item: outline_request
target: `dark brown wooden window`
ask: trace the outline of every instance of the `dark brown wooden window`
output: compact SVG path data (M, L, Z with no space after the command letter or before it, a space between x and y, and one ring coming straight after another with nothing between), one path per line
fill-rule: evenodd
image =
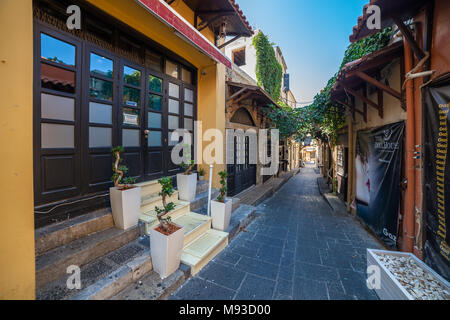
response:
M167 50L160 54L161 47L153 47L151 41L128 29L123 29L111 18L97 17L84 10L82 32L87 33L81 38L65 30L65 23L58 24L60 29L35 19L35 71L34 111L35 203L39 205L70 198L106 191L111 186L112 164L111 148L120 144L125 147L124 160L130 169L127 175L136 177L141 182L180 172L180 168L171 162L170 153L174 145L170 141L170 133L179 128L184 128L193 134L193 126L197 112L196 70L188 65L180 63L179 58ZM49 15L53 10L47 8Z

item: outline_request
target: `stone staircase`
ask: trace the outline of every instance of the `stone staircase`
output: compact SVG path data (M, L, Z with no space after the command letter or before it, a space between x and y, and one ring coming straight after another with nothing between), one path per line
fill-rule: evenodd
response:
M133 271L124 276L136 279L143 271L152 270L151 260L145 243L141 243L139 236L140 232L137 226L126 231L115 228L111 212L106 209L94 212L36 230L35 234L36 242L36 275L37 299L46 300L53 300L68 299L77 294L80 290L69 290L66 283L69 276L66 269L70 266L79 266L81 273L81 280L82 290L100 281L104 277L130 263L133 267ZM99 296L106 293L102 291ZM133 260L138 263L133 265Z
M109 299L152 271L149 238L143 235L149 233L150 228L158 226L158 222L154 208L162 205L162 199L159 195L160 185L155 181L138 184L142 188L140 225L127 230L115 229L111 211L107 209L100 210L36 230L35 234L36 244L36 275L37 299L46 300L72 299L76 300ZM177 190L168 200L176 204L175 210L171 212L172 221L185 229L184 247L181 260L190 270L191 275L195 275L228 244L228 234L211 229L211 217L191 212L190 203L178 200ZM72 265L79 266L81 273L81 290L68 290L66 282L71 274L67 274L67 268ZM208 193L202 192L193 203L197 206L204 205ZM204 182L198 191L204 191Z
M179 196L176 192L169 201L174 202L176 208L169 214L173 223L177 224L183 227L185 231L184 245L181 258L181 262L187 265L191 268L191 274L195 275L224 248L228 245L228 233L218 231L211 228L211 218L202 214L192 212L190 208L190 203L174 199ZM144 225L145 235L149 235L151 229L155 227L159 224L156 212L154 208L162 205L162 199L158 194L160 191L159 185L151 183L141 185L143 195L140 220ZM205 196L207 202L207 192L202 192L198 198L193 202L199 207L198 203L203 203ZM204 191L204 182L199 185L198 191Z

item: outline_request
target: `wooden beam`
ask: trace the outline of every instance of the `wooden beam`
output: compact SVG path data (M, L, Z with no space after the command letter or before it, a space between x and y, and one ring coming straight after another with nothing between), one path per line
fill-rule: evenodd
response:
M349 104L341 101L339 100L334 100L338 103L349 108L353 113L356 112L362 115L363 115L363 112L357 109L356 108L356 107Z
M404 23L401 19L397 17L393 17L393 19L395 23L411 47L415 55L419 61L423 59L425 56L425 54L418 44L415 40L413 34L412 34L410 29Z
M367 98L367 83L364 83L363 90L363 97L365 98L363 104L363 114L364 120L367 124L367 104L366 100L369 101ZM378 110L380 109L378 108L377 108Z
M247 88L243 88L241 89L235 93L230 96L227 100L228 101L232 100L238 96L242 93L247 90Z
M232 104L236 104L245 99L249 97L252 93L252 91L250 91L248 92L237 99L233 101L230 101L230 105L232 102Z
M199 26L198 32L199 31L201 31L209 26L214 23L218 21L223 17L226 16L235 15L235 11L234 13L226 13L220 14L210 19L203 21Z
M242 36L240 35L238 35L234 37L228 41L218 46L218 49L221 49L226 46L237 40Z
M348 92L355 97L360 99L361 100L365 103L373 107L378 110L379 108L379 106L375 103L357 92L348 87L344 85L343 86L344 90Z
M381 119L383 119L384 115L384 111L383 109L384 103L384 99L383 94L384 96L383 90L379 89L377 90L378 98L378 104L379 108L378 112Z
M402 99L402 94L381 82L371 77L365 73L360 71L356 71L356 75L363 80L375 86L380 89L385 91L389 94L401 101Z

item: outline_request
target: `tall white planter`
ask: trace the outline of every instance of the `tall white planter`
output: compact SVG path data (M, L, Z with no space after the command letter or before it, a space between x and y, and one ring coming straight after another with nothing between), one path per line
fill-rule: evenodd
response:
M191 202L195 200L196 195L197 183L197 173L196 173L189 175L181 174L177 174L177 183L179 195L179 200Z
M153 269L160 275L161 279L165 279L173 273L179 268L184 241L184 229L182 228L168 236L165 235L153 228L150 232L150 241Z
M232 199L227 199L224 203L216 201L215 200L211 201L211 209L212 225L213 229L221 231L225 231L229 227L230 223L232 208Z
M126 230L137 225L139 218L140 214L141 198L141 187L136 187L122 191L116 187L110 188L110 200L111 206L114 222L116 227L120 229Z

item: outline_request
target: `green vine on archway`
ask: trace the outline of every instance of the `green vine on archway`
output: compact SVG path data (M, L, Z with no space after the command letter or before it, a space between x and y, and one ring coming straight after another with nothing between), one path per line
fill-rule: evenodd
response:
M276 58L275 51L272 44L267 36L260 32L253 38L253 44L256 50L257 61L256 66L256 75L259 87L260 86L272 96L275 101L278 101L280 96L282 80L282 67Z

